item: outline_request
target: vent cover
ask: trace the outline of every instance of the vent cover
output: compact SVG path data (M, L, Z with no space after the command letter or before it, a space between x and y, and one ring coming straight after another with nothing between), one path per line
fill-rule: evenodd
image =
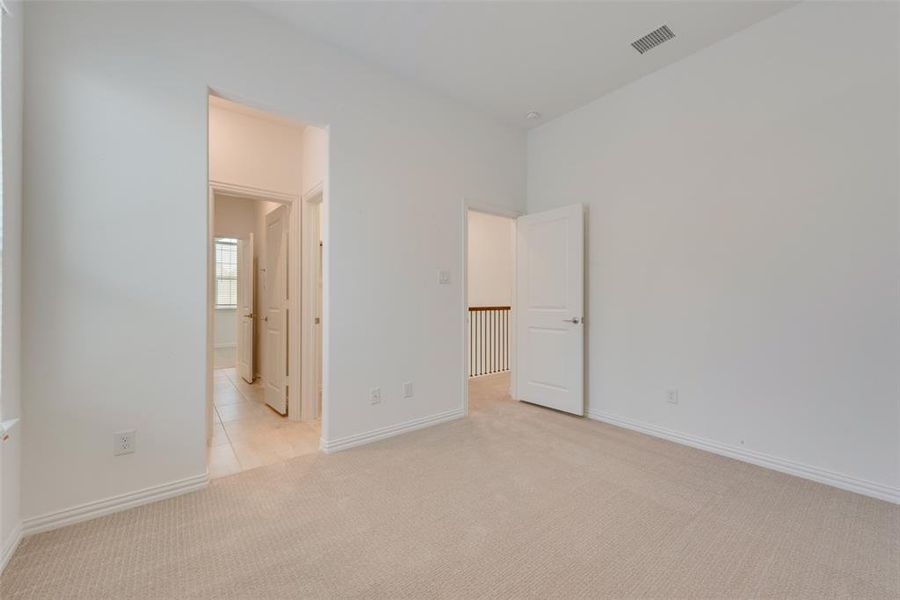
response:
M655 47L665 42L674 38L675 34L671 31L667 25L664 25L631 43L631 44L641 55Z

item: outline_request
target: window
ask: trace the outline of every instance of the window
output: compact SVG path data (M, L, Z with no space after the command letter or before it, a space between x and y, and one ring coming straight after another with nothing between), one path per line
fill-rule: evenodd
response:
M236 308L237 300L237 240L230 238L216 238L215 243L216 293L215 303L217 308Z

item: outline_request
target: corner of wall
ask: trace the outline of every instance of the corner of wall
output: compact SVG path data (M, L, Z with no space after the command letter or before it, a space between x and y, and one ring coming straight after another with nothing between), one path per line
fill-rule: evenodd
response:
M2 241L2 355L0 359L0 413L6 424L0 440L0 574L22 538L20 506L21 484L21 433L23 429L20 419L22 413L21 374L22 247L23 103L24 5L18 1L6 2L9 13L2 18L2 103Z

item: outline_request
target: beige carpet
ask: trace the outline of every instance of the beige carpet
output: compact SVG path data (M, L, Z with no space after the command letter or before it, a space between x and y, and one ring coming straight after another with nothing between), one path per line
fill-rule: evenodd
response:
M0 585L2 600L25 598L131 599L214 598L882 598L900 598L900 507L605 425L504 399L503 376L480 380L473 392L472 417L338 454L306 456L217 480L204 491L28 538L13 557Z

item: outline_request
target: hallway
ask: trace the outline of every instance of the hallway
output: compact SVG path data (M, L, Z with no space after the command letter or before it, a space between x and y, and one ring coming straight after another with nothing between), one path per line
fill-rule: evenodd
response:
M293 421L278 414L265 404L261 381L249 385L237 375L235 368L215 369L214 376L214 427L208 455L208 466L211 479L221 477L318 451L320 432L319 421L313 423Z

